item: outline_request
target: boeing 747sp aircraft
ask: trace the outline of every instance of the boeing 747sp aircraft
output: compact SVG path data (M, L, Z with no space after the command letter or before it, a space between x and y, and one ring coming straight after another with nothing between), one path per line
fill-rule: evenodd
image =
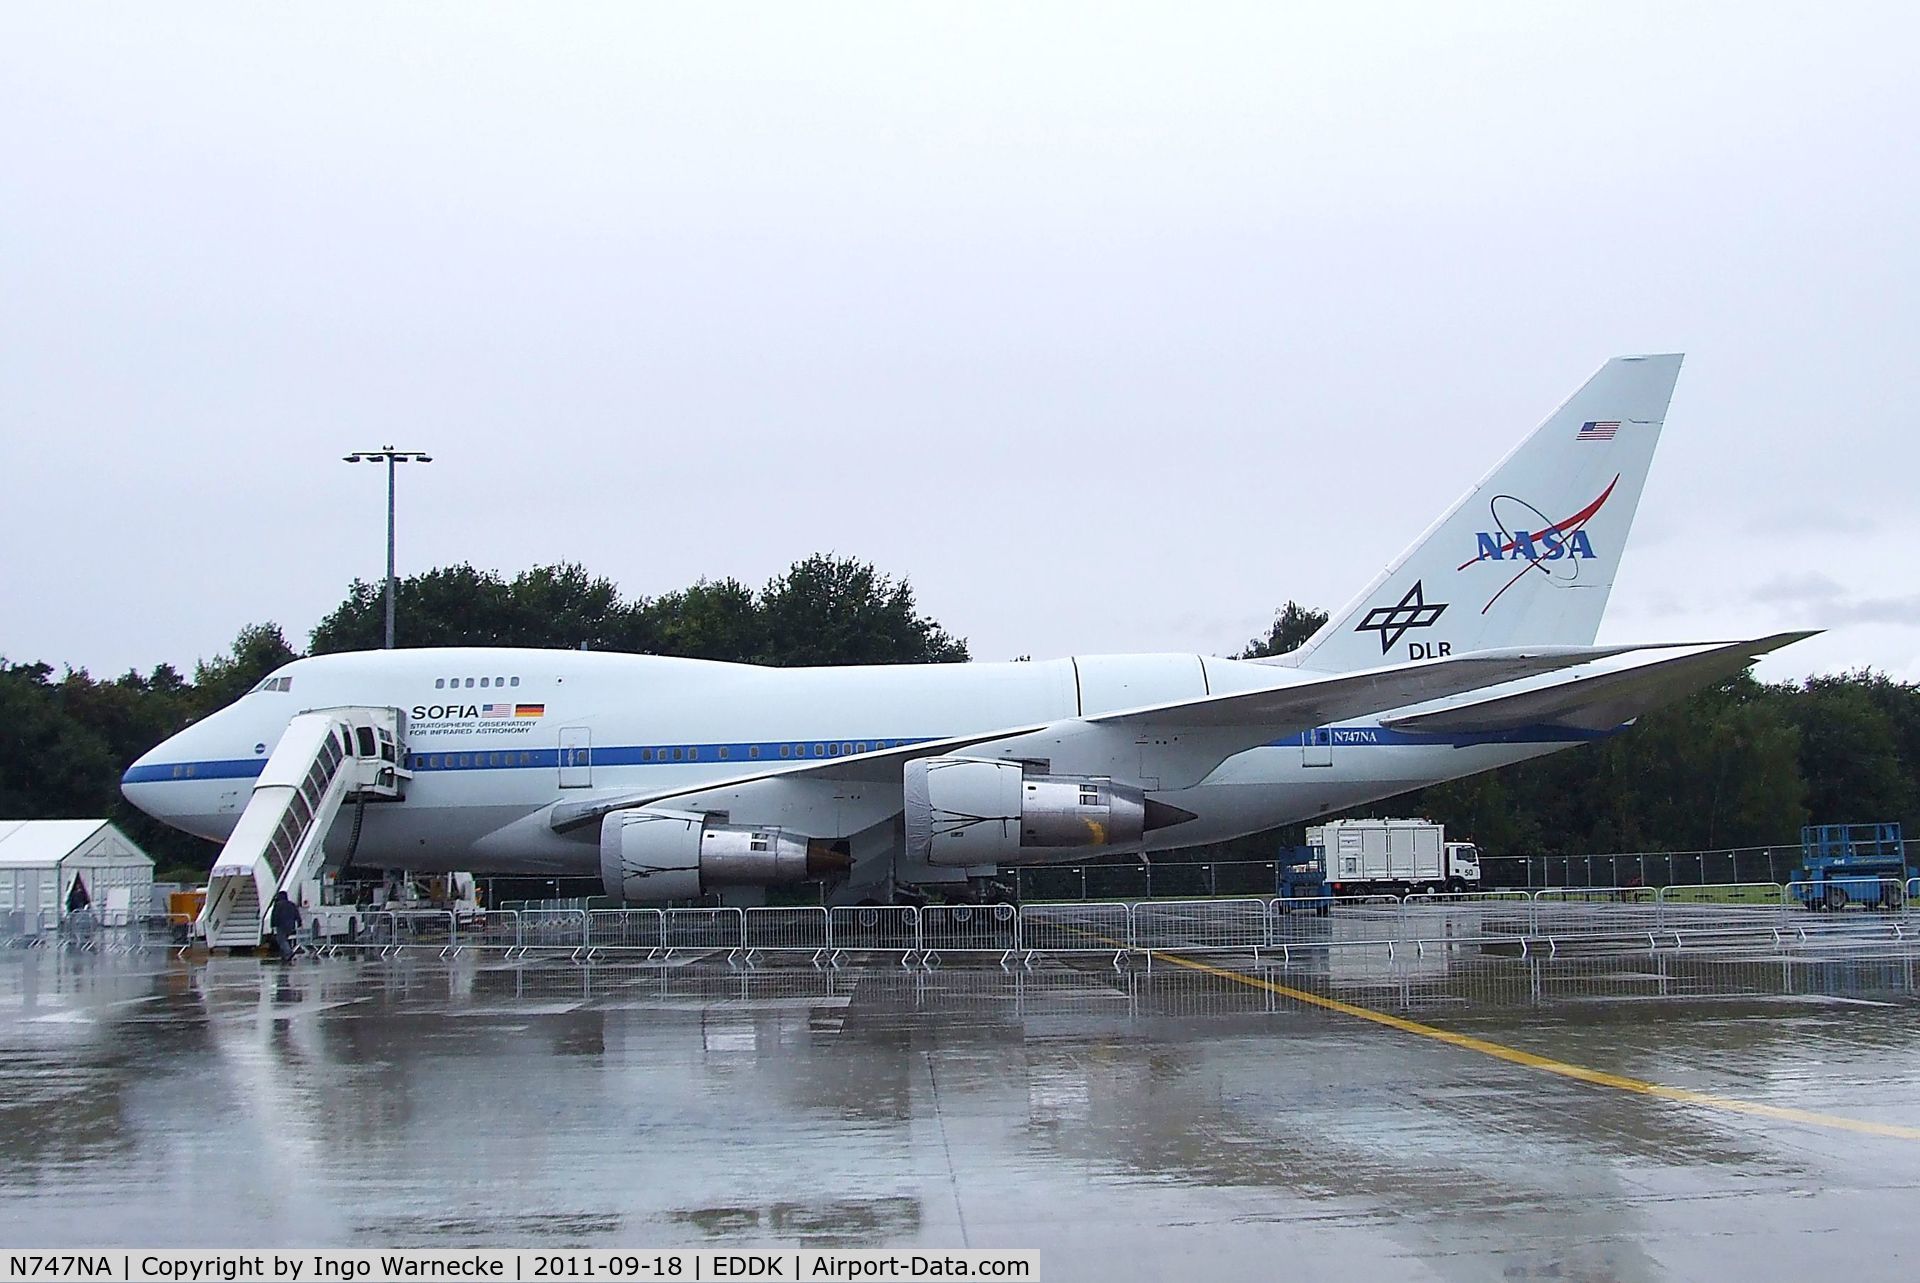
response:
M1638 715L1733 673L1805 632L1737 642L1596 647L1594 643L1681 364L1678 354L1612 359L1303 646L1277 659L1239 661L1189 654L1083 656L1040 662L781 669L643 655L475 647L319 655L290 662L238 701L153 748L124 774L125 796L162 822L225 844L214 869L208 918L257 916L274 891L342 865L599 877L619 902L660 903L714 892L749 901L767 885L822 878L836 903L887 897L895 884L962 882L1011 866L1171 848L1239 836L1613 735Z

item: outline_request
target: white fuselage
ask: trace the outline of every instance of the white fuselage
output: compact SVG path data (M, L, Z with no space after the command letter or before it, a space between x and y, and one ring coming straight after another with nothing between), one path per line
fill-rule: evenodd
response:
M595 827L557 833L550 820L556 805L645 792L656 795L708 787L790 764L1234 691L1287 685L1303 680L1293 668L1191 655L1100 656L1037 662L778 669L663 657L547 650L458 648L341 654L300 659L279 670L274 689L258 689L157 746L127 770L122 789L133 803L168 824L216 841L229 835L269 754L292 717L305 710L351 705L396 707L405 713L406 766L413 774L403 802L368 805L354 835L337 823L328 847L364 866L589 875L599 869ZM1384 728L1375 717L1294 736L1232 756L1194 786L1150 792L1197 818L1148 834L1149 850L1224 840L1553 751L1593 737L1564 729L1466 736L1408 734ZM747 817L751 823L782 823L814 837L844 837L870 828L898 809L897 804L830 789L800 814Z

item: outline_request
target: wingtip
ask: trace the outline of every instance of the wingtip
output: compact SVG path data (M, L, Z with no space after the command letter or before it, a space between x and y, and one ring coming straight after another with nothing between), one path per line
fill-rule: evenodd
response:
M1748 644L1756 653L1767 653L1820 635L1828 630L1820 629L1805 629L1788 631L1757 639Z

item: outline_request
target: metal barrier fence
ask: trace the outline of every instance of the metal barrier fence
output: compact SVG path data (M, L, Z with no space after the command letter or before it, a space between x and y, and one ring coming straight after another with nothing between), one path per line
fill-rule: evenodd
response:
M642 951L651 956L665 949L665 918L662 910L647 908L594 910L587 913L586 946L590 952L615 951L627 952Z
M431 948L439 950L444 957L458 948L458 929L455 914L448 911L428 910L383 911L372 916L386 920L388 928L387 952L394 952L406 948Z
M1112 955L1116 967L1133 946L1132 906L1122 903L1097 903L1089 904L1036 904L1019 906L1017 938L1023 955Z
M543 909L519 911L519 940L515 949L516 955L524 955L534 949L575 952L588 948L588 912L582 909Z
M1740 904L1773 906L1783 902L1786 888L1783 884L1775 882L1758 882L1754 883L1717 883L1681 886L1677 885L1660 888L1657 893L1660 902L1666 904Z
M1668 852L1634 852L1560 856L1534 855L1482 855L1482 878L1494 885L1529 889L1608 886L1624 884L1646 887L1715 884L1785 883L1804 862L1798 842L1767 846Z
M737 907L676 909L665 911L664 947L668 954L678 950L743 952L745 945L743 910Z
M53 949L110 954L129 953L172 943L177 929L184 936L185 919L174 920L167 915L121 916L109 920L85 910L60 916L50 910L32 914L15 911L0 915L0 947Z
M522 938L521 913L513 910L490 910L484 914L471 918L459 933L458 948L505 949L516 949Z
M1645 887L1785 883L1804 862L1797 842L1770 846L1670 852L1633 852L1566 856L1482 854L1483 881L1486 886L1519 889L1587 888L1628 885ZM1283 864L1259 859L1043 866L1009 871L1022 901L1115 900L1270 897L1280 893Z
M919 911L920 948L923 964L935 965L942 954L996 954L1003 961L1011 959L1020 949L1019 931L1020 917L1018 909L1009 903L984 905L928 906Z
M826 960L831 954L831 927L829 911L825 907L804 906L800 907L753 907L745 910L743 927L746 949L745 960L750 966L760 953L779 954L804 954L816 964Z
M1159 861L1134 863L1038 866L1009 870L1021 901L1036 900L1133 900L1157 898L1271 897L1279 890L1282 866L1274 861Z
M899 953L902 966L910 965L920 950L920 910L911 906L838 906L829 910L829 928L832 945L831 959L837 962L850 953L882 954Z
M1481 855L1484 886L1523 889L1690 886L1787 882L1804 861L1799 843L1793 842L1764 846L1669 852L1632 852L1580 855ZM1007 871L1022 900L1065 901L1272 897L1281 893L1284 866L1271 860L1157 860L1153 862L1041 866Z
M1167 951L1206 952L1258 950L1272 942L1268 929L1269 901L1256 899L1190 901L1153 901L1134 904L1132 949L1137 952Z
M0 914L0 941L11 947L37 947L45 943L56 932L58 924L56 911L49 909L36 912L12 910Z
M359 935L347 941L309 941L321 954L357 948L384 956L428 948L447 956L470 950L500 950L512 958L543 952L577 960L611 952L666 959L678 954L723 955L730 964L751 966L764 956L835 966L853 957L890 956L904 966L936 966L944 956L992 958L1005 965L1051 955L1151 959L1156 952L1293 956L1302 951L1376 950L1391 958L1403 950L1486 948L1557 954L1565 950L1682 949L1722 942L1841 943L1917 936L1920 879L1839 878L1823 883L1754 883L1675 888L1587 887L1407 896L1245 898L968 906L867 906L494 911L462 922L446 911L374 911L361 914ZM155 919L102 928L76 916L62 922L7 922L6 944L108 951L181 943L186 922Z

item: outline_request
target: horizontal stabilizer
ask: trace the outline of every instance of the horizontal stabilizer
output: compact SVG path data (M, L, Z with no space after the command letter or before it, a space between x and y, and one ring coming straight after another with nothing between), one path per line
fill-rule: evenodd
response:
M1251 743L1264 743L1266 738L1538 676L1625 654L1640 647L1571 646L1494 650L1338 675L1318 676L1294 684L1224 694L1096 716L1085 720L1095 725L1127 727L1145 732L1226 728L1245 729Z
M1816 634L1809 631L1776 634L1762 639L1689 648L1689 653L1654 658L1598 673L1579 675L1550 685L1429 712L1386 718L1383 724L1397 730L1432 733L1495 732L1530 726L1547 726L1590 731L1609 731L1643 714L1679 700L1694 691L1740 673L1762 655Z

